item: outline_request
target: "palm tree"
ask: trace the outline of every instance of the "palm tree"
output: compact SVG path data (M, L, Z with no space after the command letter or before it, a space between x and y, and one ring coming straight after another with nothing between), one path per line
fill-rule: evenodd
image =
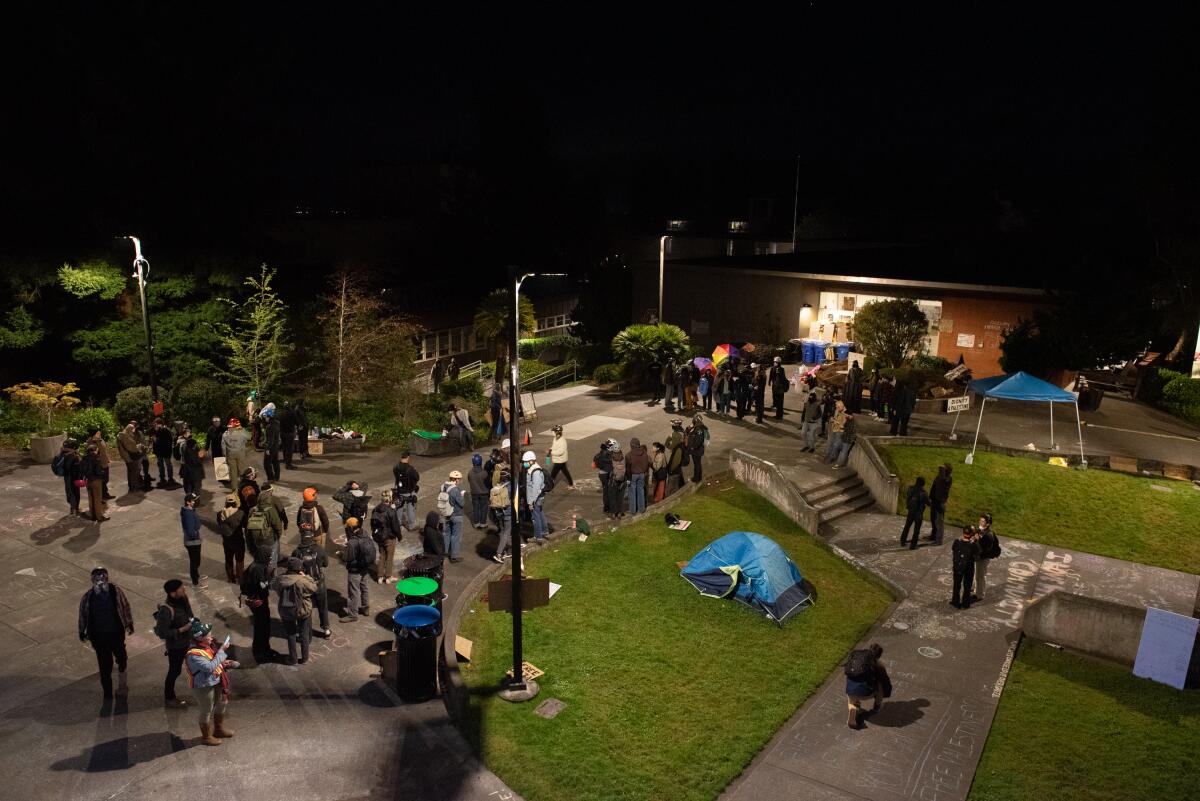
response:
M507 362L511 355L509 350L512 337L512 297L510 289L496 289L485 297L478 308L474 318L474 326L477 334L491 340L495 349L496 363L495 378L497 382L502 381ZM519 300L520 334L526 336L532 334L536 329L536 316L533 304L527 297L521 296Z

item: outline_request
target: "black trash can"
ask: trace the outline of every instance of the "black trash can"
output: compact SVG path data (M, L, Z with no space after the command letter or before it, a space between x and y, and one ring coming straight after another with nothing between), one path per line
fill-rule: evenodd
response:
M392 616L396 635L397 657L396 691L404 702L422 702L435 697L437 689L437 642L442 629L441 612L437 607L425 605L409 605L398 608Z
M1104 394L1103 390L1091 387L1087 387L1079 390L1079 396L1078 407L1080 412L1086 412L1097 411L1101 404Z

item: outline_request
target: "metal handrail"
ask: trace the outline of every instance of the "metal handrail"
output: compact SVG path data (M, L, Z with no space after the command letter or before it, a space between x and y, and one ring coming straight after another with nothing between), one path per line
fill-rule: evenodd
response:
M550 388L552 382L556 385L567 381L578 381L578 363L573 360L558 367L552 368L529 377L521 377L521 390L532 391L536 389L543 391ZM540 383L540 387L535 385Z

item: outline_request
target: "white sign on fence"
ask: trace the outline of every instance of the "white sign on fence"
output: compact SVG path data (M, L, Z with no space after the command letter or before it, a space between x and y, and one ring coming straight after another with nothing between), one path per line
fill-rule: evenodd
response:
M947 398L946 412L951 413L967 411L970 409L970 395L963 395L965 396Z
M1161 609L1150 607L1146 611L1140 643L1133 671L1135 676L1146 678L1183 690L1200 620Z

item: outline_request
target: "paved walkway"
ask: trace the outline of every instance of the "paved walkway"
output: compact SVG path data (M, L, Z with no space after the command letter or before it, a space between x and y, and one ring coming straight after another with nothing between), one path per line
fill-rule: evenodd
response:
M924 801L965 800L1007 677L1025 605L1057 588L1130 605L1153 606L1191 615L1200 583L1197 576L1001 537L1003 553L990 567L984 601L962 611L949 606L952 582L948 544L900 549L901 517L871 512L848 515L822 527L825 539L901 587L907 595L859 646L878 641L895 688L891 699L858 732L847 729L843 674L836 670L721 797L727 801L831 801L920 799Z

